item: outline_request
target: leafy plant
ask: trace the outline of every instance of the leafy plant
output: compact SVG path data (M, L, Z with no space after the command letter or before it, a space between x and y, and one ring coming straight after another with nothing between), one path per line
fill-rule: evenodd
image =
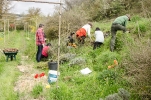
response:
M150 24L148 22L144 21L145 22L140 22L137 24L135 25L137 25L135 29L134 33L138 33L143 32L143 33L147 31L148 31L149 27L150 29Z
M116 81L116 79L118 76L119 75L115 72L111 70L104 70L99 74L98 79L102 84L103 84L107 82L107 83L112 84Z
M131 21L136 22L141 20L142 18L138 15L134 16L131 18Z

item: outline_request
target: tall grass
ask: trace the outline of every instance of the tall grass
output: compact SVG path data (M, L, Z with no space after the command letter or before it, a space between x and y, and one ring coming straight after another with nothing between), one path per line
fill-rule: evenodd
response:
M138 95L139 95L140 98L143 99L151 98L150 94L151 90L150 86L151 84L151 82L149 81L151 77L149 76L151 75L150 72L151 71L150 67L151 61L150 63L151 57L150 52L151 46L150 48L150 44L146 39L145 41L141 39L137 40L137 41L134 46L132 44L129 48L130 52L129 57L129 59L125 59L123 60L123 64L122 64L126 71L126 73L125 73L127 78L129 79L126 79L130 82L133 87L131 90L132 91Z

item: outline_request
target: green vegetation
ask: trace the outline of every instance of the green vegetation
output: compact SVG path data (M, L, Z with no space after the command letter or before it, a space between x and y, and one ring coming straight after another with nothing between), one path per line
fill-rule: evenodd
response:
M58 47L58 25L59 27L58 18L58 6L52 16L45 16L41 15L40 8L31 8L28 10L28 14L22 15L29 18L22 17L18 20L14 15L6 17L10 20L0 22L0 82L0 100L31 100L35 99L40 100L106 100L151 100L151 44L150 46L151 39L151 17L151 12L150 0L127 0L64 0L63 8L61 16L61 35L60 56L61 62L59 67L60 75L57 82L50 84L50 88L46 88L48 75L48 61L44 61L37 63L35 59L36 53L35 38L35 34L34 34L39 23L43 23L45 26L44 30L46 35L52 46L52 50L50 60L57 61ZM75 32L82 26L89 22L93 22L93 27L91 31L92 37L96 27L99 27L106 35L104 45L94 51L90 40L87 37L85 45L80 45L76 48L66 48L66 39L70 32ZM125 34L118 30L115 47L115 52L110 52L109 48L110 44L110 30L111 24L115 17L127 14L127 13L131 14L131 21L127 25L127 29L131 32ZM3 48L16 48L19 50L16 61L15 60L6 62L6 58L3 52ZM4 0L1 0L0 7L0 19L6 19L2 16L10 7L8 2L4 5ZM6 31L4 34L4 26L3 28L4 23L15 23L11 20L17 20L15 21L17 31L13 31L15 27L9 27L11 28L10 32ZM87 75L81 75L80 70L87 67L93 71ZM38 72L45 72L46 77L35 79L34 75ZM112 68L108 67L114 65L114 60L118 60L118 64ZM8 30L8 26L6 25L5 30ZM21 69L18 68L20 65Z
M44 98L48 100L54 100L52 99L61 100L97 100L101 98L111 100L107 98L115 97L122 98L116 94L121 87L127 91L128 91L127 97L131 100L140 100L150 98L149 94L151 90L150 86L149 77L150 73L148 69L150 69L149 65L150 65L149 60L151 56L148 55L150 51L150 47L145 39L149 36L147 32L149 32L147 24L142 24L140 23L145 23L146 20L142 18L139 18L138 22L144 27L140 33L144 35L139 36L132 26L135 26L135 23L133 21L128 24L128 28L132 29L131 33L123 34L122 32L118 32L116 42L116 52L110 52L109 49L110 41L110 37L105 38L105 43L98 49L94 50L88 41L84 46L80 46L76 48L65 48L63 41L61 44L61 55L67 53L72 53L76 55L74 59L70 60L70 59L62 64L60 64L60 72L61 74L58 79L58 88L56 88L56 83L50 85L50 89L46 89L44 85L40 84L40 83L33 87L32 91L28 95L31 99L32 97L37 98ZM15 83L20 75L21 75L18 69L16 69L16 66L21 63L21 56L24 55L29 56L29 57L26 63L30 63L34 64L33 69L40 65L42 66L40 70L45 71L43 72L48 73L47 62L43 62L41 65L35 62L35 53L36 55L34 40L34 34L30 33L30 38L28 38L24 31L18 32L11 32L8 37L12 40L6 38L7 46L2 41L1 44L2 45L1 49L10 47L14 48L18 48L20 52L17 55L17 60L10 61L6 62L4 54L1 53L0 60L1 60L0 67L0 77L1 83L0 90L2 90L0 94L0 100L11 99L11 100L22 99L20 98L26 94L15 92L13 88ZM90 68L93 72L88 75L82 75L79 71L86 67ZM109 21L104 27L103 23L96 23L96 27L99 24L102 29L109 29L110 25ZM108 66L113 64L113 62L115 59L118 61L119 65L111 69L108 69ZM53 45L53 41L51 41L54 51L54 55L57 55L57 45ZM78 64L76 58L80 59L86 63ZM137 69L142 69L143 66L143 72ZM139 42L138 42L136 37L139 37ZM68 65L72 63L72 67ZM141 84L136 84L136 82L139 83ZM6 37L9 35L7 33ZM121 100L126 100L125 98ZM147 28L147 31L144 30Z
M45 85L40 82L34 86L28 94L26 90L20 94L20 91L14 91L15 84L18 80L20 75L26 75L25 79L29 78L30 74L34 74L35 72L31 73L27 73L30 69L25 73L21 74L16 66L23 64L31 65L30 67L46 73L46 76L48 76L48 67L47 62L43 61L40 64L35 61L36 50L35 41L35 35L32 33L27 34L26 32L22 31L13 31L5 35L5 43L2 38L0 44L1 45L0 49L2 50L5 48L18 48L19 52L17 55L17 60L10 61L6 62L5 54L0 53L0 81L1 79L0 88L0 100L9 100L32 99L60 100L97 100L101 99L106 100L111 100L115 97L115 100L149 100L151 97L151 80L151 72L151 48L150 44L151 34L149 18L144 18L137 16L132 17L132 21L128 23L127 29L131 32L127 33L118 32L117 35L115 48L115 52L109 52L110 36L106 37L104 44L99 48L95 50L91 49L93 48L88 38L85 40L87 41L84 45L80 45L76 48L66 48L66 41L64 41L64 33L61 37L61 54L59 55L63 55L67 53L75 54L74 58L69 59L60 64L60 76L58 76L58 82L51 84L49 90ZM91 33L93 33L96 26L98 26L102 29L104 33L110 30L111 21L105 21L103 22L94 22L94 26ZM58 39L50 41L52 45L53 53L54 57L50 58L53 60L57 60L57 47ZM80 70L87 67L93 72L87 75L81 75ZM118 60L118 65L113 68L107 68L114 64L114 60ZM22 64L22 56L28 56L29 58ZM39 82L31 78L32 82L28 85L30 86L33 81ZM41 78L36 79L41 81Z

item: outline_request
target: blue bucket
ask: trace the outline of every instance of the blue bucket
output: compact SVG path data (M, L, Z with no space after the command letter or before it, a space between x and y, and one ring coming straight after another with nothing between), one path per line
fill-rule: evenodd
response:
M48 82L51 83L56 82L58 77L57 75L57 71L51 70L49 70L48 77Z

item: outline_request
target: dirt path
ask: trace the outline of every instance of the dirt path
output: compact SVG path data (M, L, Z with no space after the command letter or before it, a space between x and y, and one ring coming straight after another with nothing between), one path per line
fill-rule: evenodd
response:
M30 95L32 90L33 90L34 86L36 86L38 84L42 83L42 86L45 88L48 84L47 80L47 76L46 75L42 77L35 78L34 76L37 74L43 73L37 70L38 69L33 68L33 64L30 64L30 65L26 63L26 62L28 58L27 56L22 56L22 60L20 65L17 66L17 67L22 74L18 79L17 83L16 81L15 84L14 91L17 92L18 92L19 96L19 100L45 100L45 98L41 98L35 99Z

